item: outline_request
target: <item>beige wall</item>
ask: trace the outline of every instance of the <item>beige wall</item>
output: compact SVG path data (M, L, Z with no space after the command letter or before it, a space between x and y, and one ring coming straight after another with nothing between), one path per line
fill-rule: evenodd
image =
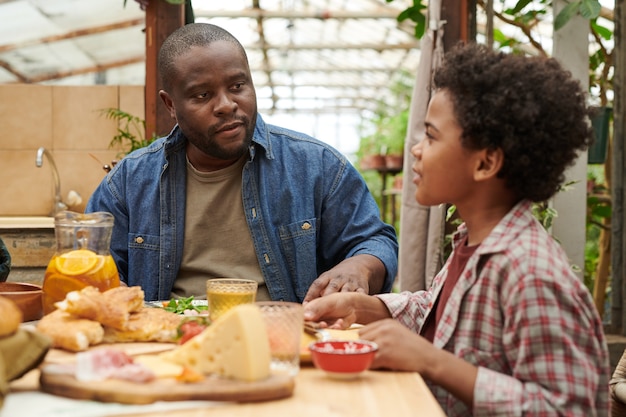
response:
M70 189L78 192L84 201L79 205L70 207L74 211L82 212L90 195L105 175L102 165L108 164L117 157L119 149L108 148L111 140L116 133L117 122L106 118L100 111L106 108L117 108L136 116L144 118L144 86L54 86L10 84L0 86L0 125L4 129L0 139L0 216L44 216L50 214L54 201L54 186L52 166L45 156L42 167L37 167L35 163L38 148L43 146L51 152L59 172L62 198L65 203Z

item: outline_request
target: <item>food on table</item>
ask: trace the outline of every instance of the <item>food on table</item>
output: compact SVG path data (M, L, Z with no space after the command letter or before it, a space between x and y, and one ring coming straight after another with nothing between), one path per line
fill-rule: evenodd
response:
M55 304L63 300L69 292L81 290L89 285L103 291L120 286L119 275L111 255L100 255L88 249L79 249L66 252L59 255L55 254L48 264L45 274L42 288L43 292L43 308L44 314L48 314L56 309Z
M163 302L163 308L167 311L179 314L192 315L198 315L208 313L208 305L201 305L194 303L194 295L189 297L177 299L173 298L169 301Z
M314 335L311 334L304 330L301 335L300 344L300 356L302 361L303 358L307 360L310 359L310 354L309 345L314 342L318 341L318 338Z
M158 355L146 354L134 357L134 361L151 370L157 378L177 378L184 373L185 368L181 365L165 360Z
M135 382L147 382L155 379L156 377L149 369L139 364L136 364L131 356L120 350L112 348L106 349L99 349L86 352L81 352L76 355L76 378L81 381L89 381L111 379L120 379Z
M178 333L177 337L178 341L178 344L183 344L202 332L206 327L210 324L208 320L203 318L196 319L190 319L184 320L178 328Z
M175 342L177 338L177 330L184 317L161 309L149 308L143 308L138 311L131 314L127 324L124 329L118 329L111 327L105 327L104 342L108 343L121 342Z
M22 321L22 312L13 301L8 298L0 296L0 317L3 317L0 321L0 337L8 336L16 332Z
M253 304L243 304L230 309L199 334L184 344L171 351L160 353L159 358L189 368L200 374L212 374L240 380L253 381L267 378L270 374L270 351L267 330L260 309Z
M131 313L136 312L143 308L144 300L144 292L139 286L129 287L118 287L102 292L96 288L90 286L78 291L73 291L67 294L65 299L55 304L58 309L82 318L96 321L106 326L118 329L126 329Z
M309 348L310 344L314 342L330 340L359 340L359 331L360 325L355 325L351 328L343 330L338 329L320 328L313 327L311 323L306 323L301 337L300 356L302 361L311 361L311 352Z
M89 346L98 344L102 342L104 334L104 329L100 323L92 320L84 319L78 317L60 310L56 310L42 318L37 324L37 330L41 333L49 337L52 341L52 347L75 352L86 350Z
M41 319L37 325L37 330L51 338L54 347L76 352L85 350L90 346L105 342L136 342L145 341L176 342L177 329L183 319L182 316L159 309L141 307L137 309L139 295L143 298L143 291L138 287L118 287L104 292L100 292L91 286L81 291L67 296L65 300L59 303L60 307L69 311L57 310ZM99 306L104 314L94 314L94 306Z
M157 376L148 368L139 363L135 362L133 358L122 350L111 348L103 348L99 349L76 353L76 362L51 364L45 365L46 372L53 374L70 375L83 382L102 381L108 379L117 379L140 383L148 382L154 380Z

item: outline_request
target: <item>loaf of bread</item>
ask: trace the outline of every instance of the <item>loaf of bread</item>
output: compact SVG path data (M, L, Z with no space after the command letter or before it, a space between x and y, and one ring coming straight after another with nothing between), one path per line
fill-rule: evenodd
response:
M53 347L75 352L87 350L91 346L103 343L132 342L175 342L178 328L184 317L160 308L143 307L144 293L139 286L130 287L120 286L101 293L96 287L86 287L79 291L70 292L63 301L56 303L58 309L42 318L37 325L37 330L52 339Z
M68 293L64 301L55 304L58 309L84 319L96 321L106 326L121 330L127 327L131 313L139 311L144 306L144 292L139 286L127 287L117 287L101 293L97 288L89 286L81 290Z
M21 311L13 301L6 297L0 296L0 317L2 318L0 321L0 337L8 336L16 332L22 322L23 316Z
M180 315L166 311L160 308L144 307L138 311L131 313L126 327L122 329L107 326L103 327L105 331L103 341L106 343L127 342L175 342L177 335L177 330L184 317Z
M37 330L41 333L49 337L52 341L52 347L77 352L86 350L89 346L101 343L104 335L104 330L102 326L99 322L94 321L77 317L60 310L56 310L51 313L43 317L37 324Z

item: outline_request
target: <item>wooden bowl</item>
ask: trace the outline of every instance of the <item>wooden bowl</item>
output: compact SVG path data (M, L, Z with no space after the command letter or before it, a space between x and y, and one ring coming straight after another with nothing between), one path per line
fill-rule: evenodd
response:
M2 296L10 299L17 304L18 308L22 311L23 317L23 322L38 320L43 316L42 301L42 290L40 286L28 283L12 282L0 282L0 296Z

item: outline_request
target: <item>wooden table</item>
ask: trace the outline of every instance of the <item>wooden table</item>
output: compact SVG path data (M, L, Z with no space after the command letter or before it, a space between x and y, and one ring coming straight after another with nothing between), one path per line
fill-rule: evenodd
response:
M392 416L396 417L413 416L441 417L445 415L418 373L408 373L373 371L368 371L359 379L350 381L329 379L323 372L313 368L302 368L296 380L296 388L293 396L288 399L258 403L228 404L218 408L171 411L150 415L168 417L202 417L208 415L212 417L268 417L287 416L310 417L337 417L341 416L368 417ZM143 414L131 414L124 417L143 417Z
M409 372L368 371L356 380L340 380L328 378L322 371L305 364L296 378L295 391L292 397L282 400L253 403L237 403L213 402L200 408L172 410L160 412L139 412L133 411L109 414L113 417L145 417L149 416L176 417L199 417L209 415L213 417L266 417L292 416L305 417L376 417L390 415L395 417L414 416L444 417L445 415L419 374ZM11 383L13 392L38 391L38 370L34 370L21 379ZM46 410L42 409L38 416L47 417Z

